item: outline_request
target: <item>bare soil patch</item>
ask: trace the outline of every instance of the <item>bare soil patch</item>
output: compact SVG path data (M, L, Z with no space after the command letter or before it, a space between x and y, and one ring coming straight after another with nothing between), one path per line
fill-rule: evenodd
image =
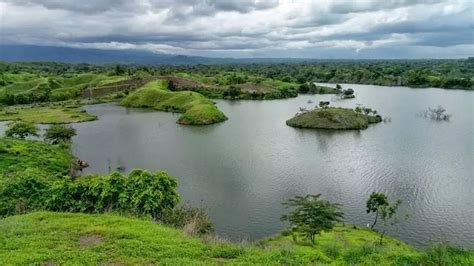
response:
M99 235L95 234L87 234L89 235L84 235L80 237L78 241L80 246L83 247L87 247L102 243L104 242L103 237Z
M262 92L264 93L269 92L273 90L273 88L269 86L257 84L253 84L248 83L244 84L239 84L235 86L239 87L242 91L247 92Z

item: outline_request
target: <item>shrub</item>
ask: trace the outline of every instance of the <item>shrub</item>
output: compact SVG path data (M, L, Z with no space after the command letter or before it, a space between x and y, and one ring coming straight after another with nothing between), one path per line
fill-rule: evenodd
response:
M48 128L45 133L44 137L46 141L52 144L57 144L61 142L70 142L72 138L72 137L76 135L76 133L75 129L70 126L68 126L60 124L55 124Z
M136 169L131 172L128 177L118 173L114 173L108 176L89 176L81 177L75 180L68 178L60 181L54 182L50 191L51 196L47 203L47 208L51 210L93 213L98 213L110 211L115 211L137 215L151 215L155 220L164 212L173 208L179 201L179 196L176 190L177 186L176 178L170 176L165 172L150 173L144 170L140 170Z
M8 128L5 132L5 135L9 137L17 137L23 139L27 137L28 136L38 136L37 131L38 133L38 129L36 125L32 123L21 121L14 121L16 122L11 122L8 124Z
M2 142L0 142L0 153L7 153L8 151L6 145Z
M28 171L0 179L0 216L6 216L18 213L18 204L24 205L21 209L26 211L43 209L48 210L93 213L100 213L112 211L135 215L149 215L156 219L164 212L173 209L180 199L176 190L177 186L176 179L165 172L150 173L143 170L133 170L127 177L117 173L106 176L86 176L75 179L68 177L58 180L52 180L35 171Z
M43 208L48 196L49 196L47 192L51 184L51 183L43 174L38 171L30 169L28 169L23 172L19 172L14 175L2 176L0 174L0 217L24 213L30 210L40 209Z
M162 223L181 229L185 228L187 232L191 235L204 235L209 234L213 232L213 225L207 213L204 209L195 207L186 204L164 212L160 219Z
M428 249L423 255L418 263L418 264L423 265L473 265L474 261L474 252L461 248L451 246L444 244L438 244Z

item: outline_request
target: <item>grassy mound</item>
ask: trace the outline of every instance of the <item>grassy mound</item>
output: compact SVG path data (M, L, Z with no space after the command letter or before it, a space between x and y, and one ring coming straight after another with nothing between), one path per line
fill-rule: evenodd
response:
M474 254L469 251L449 248L439 249L427 253L421 252L397 240L387 238L385 244L381 246L376 244L378 235L366 229L354 229L350 227L339 227L318 237L318 243L315 247L304 243L295 244L290 237L279 236L256 244L237 245L209 239L205 240L187 236L181 231L148 221L107 214L85 214L38 212L25 215L8 217L0 221L0 264L5 265L44 264L98 264L139 265L152 264L193 265L225 264L266 265L292 265L325 264L348 265L354 264L373 265L445 265L452 263L459 265L471 265L474 259Z
M27 169L36 169L43 172L49 176L53 176L67 174L73 158L68 149L60 146L52 145L47 144L41 141L24 140L9 138L0 138L0 176L23 171Z
M368 127L368 124L381 122L381 117L362 114L351 109L331 107L329 108L320 108L300 114L286 121L287 126L302 128L329 129L364 129Z
M228 118L217 108L213 102L202 95L198 93L189 91L180 91L174 92L167 89L168 83L164 80L159 80L150 82L138 90L129 95L121 101L121 105L129 107L151 107L161 111L183 113L183 115L176 121L181 124L194 125L206 125L224 121Z
M35 123L44 124L50 124L73 123L89 121L95 120L98 118L96 116L88 114L86 111L79 107L73 106L69 107L57 106L49 106L39 107L27 106L25 107L13 107L7 108L2 111L0 109L0 121L19 120Z

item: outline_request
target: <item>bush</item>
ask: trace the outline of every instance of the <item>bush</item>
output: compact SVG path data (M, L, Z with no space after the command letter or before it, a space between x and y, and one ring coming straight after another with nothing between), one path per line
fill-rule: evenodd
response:
M7 153L8 151L6 145L4 143L0 142L0 153Z
M38 136L37 131L38 133L38 129L36 125L32 123L20 121L15 121L17 122L11 122L8 124L8 128L5 132L6 137L17 137L23 139L27 137L28 136Z
M432 247L425 252L418 263L418 264L423 265L474 265L474 252L444 244L439 244Z
M150 173L144 170L136 170L131 171L128 177L118 173L114 173L108 176L87 176L81 177L76 180L69 178L60 181L54 182L50 191L51 196L47 203L47 209L57 211L66 211L92 213L100 213L110 211L116 211L136 215L151 215L155 220L164 212L173 208L179 201L179 196L176 190L177 186L176 178L170 176L165 172Z
M117 173L106 176L86 176L75 179L68 177L58 180L52 180L42 175L38 172L29 171L0 179L0 216L6 216L18 213L18 204L23 205L20 212L35 210L44 210L95 213L114 211L135 215L149 215L156 219L164 212L173 209L180 199L176 190L177 186L176 179L165 172L150 173L143 170L133 170L128 177Z
M186 204L165 212L163 214L160 218L160 221L168 225L172 226L176 228L182 229L186 228L186 231L192 235L204 235L209 234L213 232L213 225L207 213L204 209L191 206Z
M48 128L45 133L44 137L46 141L52 144L58 144L61 142L70 142L72 138L72 137L76 135L76 133L75 129L70 126L68 126L60 124L55 124Z
M47 192L51 184L51 183L43 174L37 171L29 169L27 170L16 174L2 177L0 174L0 217L3 217L18 214L22 214L29 211L43 208L48 197L49 196Z

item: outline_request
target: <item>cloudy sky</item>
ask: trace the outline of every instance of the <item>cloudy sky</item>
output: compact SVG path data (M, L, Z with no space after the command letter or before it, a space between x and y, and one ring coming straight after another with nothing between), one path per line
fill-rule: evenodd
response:
M292 57L315 58L444 58L474 56L474 0L259 0L47 0L0 0L0 44L27 44L109 49L144 49L159 52L178 54L225 57Z

